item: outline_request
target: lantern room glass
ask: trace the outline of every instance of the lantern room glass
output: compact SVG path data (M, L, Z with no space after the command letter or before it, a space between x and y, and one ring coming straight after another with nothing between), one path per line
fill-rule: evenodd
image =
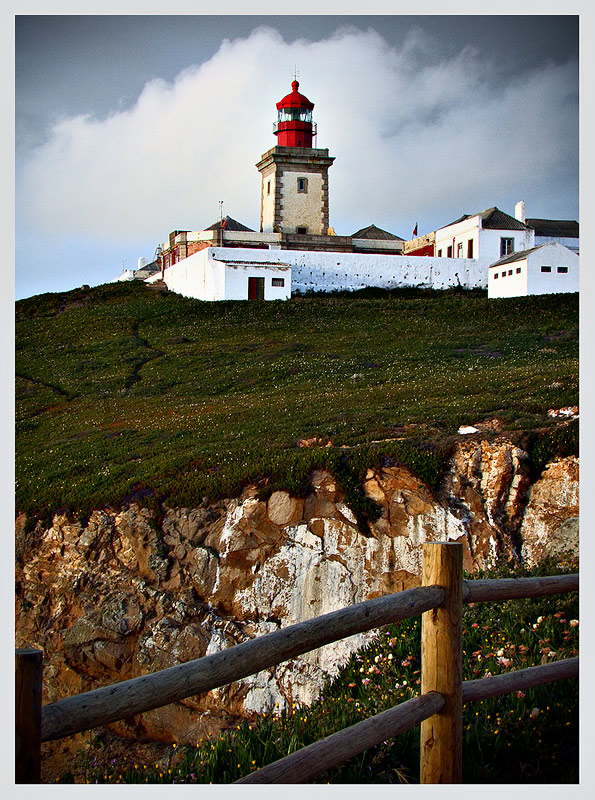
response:
M312 113L311 109L299 108L283 108L278 111L278 123L291 121L312 122Z

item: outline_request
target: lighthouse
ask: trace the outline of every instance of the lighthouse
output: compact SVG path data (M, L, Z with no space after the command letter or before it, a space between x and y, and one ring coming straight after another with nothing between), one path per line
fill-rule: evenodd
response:
M277 139L277 145L267 151L256 165L261 174L261 211L260 232L299 235L327 235L329 226L329 207L328 170L334 161L334 157L329 157L328 149L317 149L312 146L317 133L316 123L312 119L313 103L298 91L299 83L295 79L291 85L292 91L276 103L277 117L272 130Z

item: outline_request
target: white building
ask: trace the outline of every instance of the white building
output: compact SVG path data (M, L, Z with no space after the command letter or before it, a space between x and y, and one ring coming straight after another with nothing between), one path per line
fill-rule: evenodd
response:
M552 242L509 255L490 265L488 272L488 298L498 298L546 294L579 292L579 256L558 242Z
M465 215L435 232L435 252L437 257L474 259L479 258L486 259L491 263L514 252L528 249L534 246L534 231L523 222L503 212L495 206L482 212L472 215Z
M251 249L207 247L181 260L164 271L163 279L168 289L181 295L207 301L260 299L265 300L287 300L291 294L291 268L288 263L279 261L279 252ZM146 282L154 282L161 279L161 273L157 273Z

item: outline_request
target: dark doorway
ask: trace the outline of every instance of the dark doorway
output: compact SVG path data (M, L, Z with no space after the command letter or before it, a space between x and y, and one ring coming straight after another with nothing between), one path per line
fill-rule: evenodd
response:
M248 294L248 299L264 300L265 279L261 278L249 277Z

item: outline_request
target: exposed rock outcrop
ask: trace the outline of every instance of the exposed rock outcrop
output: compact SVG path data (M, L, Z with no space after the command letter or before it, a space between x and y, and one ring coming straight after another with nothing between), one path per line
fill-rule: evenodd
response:
M17 646L37 646L44 650L44 702L160 669L219 650L286 625L377 596L419 584L422 542L437 540L463 541L467 570L490 567L499 555L512 560L520 551L526 560L577 549L578 460L572 457L552 463L530 488L527 454L509 442L466 441L459 445L438 496L406 469L396 466L367 471L364 492L382 507L382 515L363 535L334 477L325 471L312 474L313 492L301 500L279 491L262 501L255 488L206 508L167 508L159 520L150 510L133 505L120 511L96 510L85 526L57 514L50 529L35 531L17 569ZM295 701L308 702L317 696L326 674L332 674L366 638L362 635L323 648L219 690L159 709L113 726L123 734L188 742L217 731L232 717L282 707ZM24 519L19 517L16 532L22 539Z

